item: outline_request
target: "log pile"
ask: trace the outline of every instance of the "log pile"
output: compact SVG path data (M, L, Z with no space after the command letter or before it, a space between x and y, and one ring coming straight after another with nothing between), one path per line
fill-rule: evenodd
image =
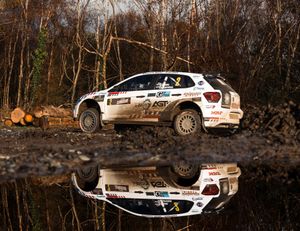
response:
M62 107L46 106L39 106L34 109L33 114L36 118L38 118L47 117L49 124L50 127L77 127L78 123L73 120L72 113L71 109L61 108Z
M28 112L19 107L15 108L8 117L7 115L0 119L2 119L4 125L10 127L15 125L18 126L32 126L41 127L42 129L46 129L50 127L76 127L79 125L74 121L72 117L72 113L71 109L62 108L51 106L40 106L35 108L32 112Z
M9 127L14 125L25 126L32 125L34 121L33 115L23 110L22 108L18 107L11 112L11 113L9 117L6 116L4 119L4 125Z

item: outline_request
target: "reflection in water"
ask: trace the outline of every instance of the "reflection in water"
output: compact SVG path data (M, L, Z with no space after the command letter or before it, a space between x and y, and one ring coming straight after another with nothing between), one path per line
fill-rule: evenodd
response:
M79 195L74 189L70 181L70 175L56 177L34 178L7 183L1 185L0 196L0 219L1 221L0 230L108 230L182 230L202 230L206 231L211 230L300 230L299 213L300 215L300 186L299 182L287 183L284 184L276 179L269 179L268 182L260 179L251 180L243 173L239 179L239 192L233 197L228 205L223 211L218 214L205 214L193 216L163 219L161 218L146 218L134 216L99 200L92 200ZM241 172L247 172L244 168Z
M121 209L134 215L148 217L170 217L187 216L220 211L230 199L238 191L238 178L240 175L240 170L236 164L206 164L200 165L183 162L175 163L171 166L155 167L140 167L116 169L99 169L97 166L78 169L72 177L73 183L78 192L82 195L88 198L102 200L110 203Z

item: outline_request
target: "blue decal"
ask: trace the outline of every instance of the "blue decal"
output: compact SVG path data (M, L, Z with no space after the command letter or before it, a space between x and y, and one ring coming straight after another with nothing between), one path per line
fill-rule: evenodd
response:
M155 196L158 197L169 197L169 196L168 192L162 191L155 191Z
M157 92L156 97L169 97L170 96L170 92L168 91L160 91L162 92Z

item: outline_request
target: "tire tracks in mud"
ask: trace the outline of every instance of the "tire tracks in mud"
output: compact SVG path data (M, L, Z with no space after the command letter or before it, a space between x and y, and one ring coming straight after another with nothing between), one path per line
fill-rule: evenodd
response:
M185 160L202 163L231 162L236 162L245 167L249 166L253 169L258 169L262 166L272 169L271 173L279 172L300 167L300 143L292 137L272 132L254 132L245 130L231 136L220 136L201 133L196 135L188 136L176 136L171 128L163 127L140 127L117 133L113 130L104 130L94 134L84 134L78 129L49 129L45 131L38 129L22 129L18 128L8 129L0 129L0 171L1 181L30 176L36 176L57 175L71 172L78 166L98 163L103 167L137 166L162 165L178 160Z

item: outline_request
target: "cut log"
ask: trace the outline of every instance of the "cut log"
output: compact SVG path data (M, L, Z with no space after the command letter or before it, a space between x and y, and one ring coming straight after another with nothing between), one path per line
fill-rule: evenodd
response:
M10 119L5 119L4 124L6 126L11 127L13 124L12 120Z
M33 121L33 116L32 115L27 113L24 118L26 123L32 123Z
M26 126L27 125L25 119L23 118L21 118L20 123L22 126Z
M39 125L42 129L44 131L49 128L49 124L48 117L46 116L41 116L43 117L39 118Z
M15 108L11 113L11 119L13 123L19 123L22 118L24 118L24 117L26 113L20 108Z
M35 108L33 113L36 118L40 118L43 116L53 117L57 117L64 118L62 117L72 116L72 112L71 109L60 108L52 106L40 106Z

